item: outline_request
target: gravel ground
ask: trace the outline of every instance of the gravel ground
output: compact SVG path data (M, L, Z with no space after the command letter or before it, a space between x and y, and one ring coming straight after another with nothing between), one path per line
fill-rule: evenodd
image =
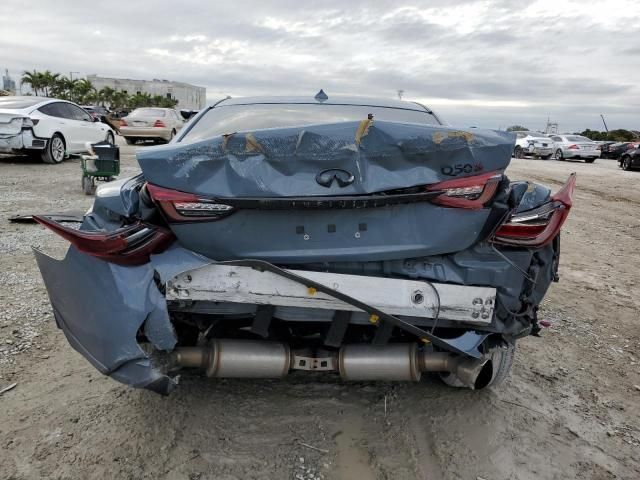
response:
M142 478L214 479L281 478L304 479L409 479L416 478L487 479L640 479L640 339L639 318L640 288L638 284L640 228L640 172L618 171L615 161L601 160L591 165L575 162L514 160L507 173L512 177L536 180L557 188L573 170L578 172L576 203L564 231L560 283L553 285L542 306L542 316L553 323L540 337L521 340L512 376L500 389L476 392L450 389L429 378L418 384L370 383L343 384L329 375L294 374L281 381L210 380L187 375L176 392L168 397L131 389L102 376L69 347L61 332L55 328L48 300L31 251L32 244L58 257L65 255L66 243L37 225L10 224L7 220L10 214L87 209L93 200L80 192L80 164L73 159L55 167L7 156L0 158L0 389L18 384L0 395L0 477L11 479L52 478L69 479ZM122 146L123 176L138 171L132 147Z

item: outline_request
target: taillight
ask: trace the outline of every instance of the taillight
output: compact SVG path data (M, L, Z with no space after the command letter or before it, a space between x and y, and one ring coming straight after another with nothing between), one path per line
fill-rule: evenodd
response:
M577 150L579 149L578 145L574 144L569 146L566 148L572 150Z
M502 174L497 174L494 172L480 175L450 180L427 186L427 191L436 192L443 192L430 201L441 206L469 209L481 209L492 199L502 178Z
M120 119L120 124L119 122L120 127L124 127L128 126L127 121L126 123L125 119Z
M173 233L169 230L153 225L140 222L109 232L97 232L77 230L67 227L44 216L33 215L33 219L72 243L79 251L106 261L123 265L138 265L148 262L150 254L160 252L170 245L174 239Z
M227 216L234 212L234 207L220 202L214 199L201 198L194 194L163 188L147 183L146 188L152 199L158 204L169 221L180 222L209 221L216 220Z
M576 174L572 173L566 183L556 194L552 196L549 202L538 208L512 215L509 220L497 229L493 237L492 242L506 245L542 247L552 241L558 234L568 215L572 205L572 198L576 182Z
M153 127L158 128L164 128L167 126L160 120L156 120L153 126Z

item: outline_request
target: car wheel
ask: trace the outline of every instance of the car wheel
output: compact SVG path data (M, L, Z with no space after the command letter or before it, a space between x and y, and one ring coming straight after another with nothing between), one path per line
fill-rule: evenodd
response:
M563 154L561 149L557 149L555 153L554 158L559 161L565 160L564 159Z
M623 170L630 171L631 169L631 158L630 156L626 156L622 158L621 163Z
M521 147L517 146L514 151L514 157L520 159L524 158L524 153Z
M587 158L586 160L585 158L585 163L594 163L596 159L594 158Z
M41 158L44 163L53 164L59 164L64 160L66 147L64 139L60 134L56 133L51 138L47 144L41 155Z
M509 345L504 348L497 348L492 350L489 357L489 362L491 362L491 378L485 387L495 387L500 385L507 377L512 367L515 353L515 345ZM441 374L440 377L445 384L454 387L466 387L454 374Z
M135 145L137 141L137 139L132 137L125 137L125 142L126 140L127 145Z
M546 160L550 159L552 155L545 155L540 157L542 158L540 159Z
M105 141L112 145L115 145L115 138L112 132L110 131L106 134Z
M82 186L83 190L86 195L93 195L95 192L96 188L94 178L92 177L87 176L83 175L82 178Z

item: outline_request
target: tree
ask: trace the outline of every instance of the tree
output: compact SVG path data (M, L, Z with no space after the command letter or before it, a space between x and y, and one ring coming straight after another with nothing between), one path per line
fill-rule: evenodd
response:
M38 72L34 69L33 72L24 71L21 82L30 85L31 88L37 97L42 86L42 74Z
M114 94L117 92L112 88L107 86L98 91L98 102L104 107L106 103L109 106L111 106L113 102Z
M530 130L526 127L519 125L513 125L506 128L506 131L510 132L515 131L526 131Z

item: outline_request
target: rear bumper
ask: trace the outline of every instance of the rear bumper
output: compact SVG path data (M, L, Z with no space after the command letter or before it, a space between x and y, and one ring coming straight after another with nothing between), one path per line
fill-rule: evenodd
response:
M171 134L172 130L168 128L140 127L125 126L127 127L120 127L119 130L121 135L125 137L136 138L161 138L167 140L171 139Z
M305 272L304 285L271 275L270 264L262 263L268 269L259 273L247 267L235 285L249 272L262 277L258 283L247 283L250 294L242 299L243 292L231 284L222 288L209 276L212 272L221 270L222 265L213 265L211 260L179 247L173 247L159 255L153 255L147 264L131 267L112 264L82 253L71 247L64 260L56 260L34 249L35 256L46 286L58 327L62 329L71 346L85 357L100 372L128 385L167 394L176 386L177 380L168 372L165 360L174 349L178 339L169 312L180 312L179 308L190 305L193 310L213 303L215 308L232 311L239 308L254 312L259 304L275 305L275 316L293 321L332 322L337 311L352 311L351 323L369 325L374 315L380 320L380 330L389 317L387 311L396 314L393 325L451 352L477 358L480 354L477 347L489 335L502 329L494 311L496 288L432 283L416 280ZM438 326L455 329L459 336L443 339L431 334L426 324L433 319L435 310L439 310ZM257 302L255 289L261 286L280 290L279 300ZM354 301L356 295L362 296L366 302L342 301L341 293ZM157 273L167 292L166 297L157 288ZM380 288L386 291L390 289L397 293L383 298ZM325 288L337 291L337 296L325 294ZM188 275L192 277L187 288L183 287ZM222 289L228 296L218 298Z
M570 150L566 149L568 150L563 150L563 156L566 158L598 158L601 156L601 152L596 150L597 151L586 151Z
M11 135L0 134L0 153L11 153L17 150L32 149L43 149L46 145L46 139L35 137L31 129L25 129L19 133Z
M553 147L530 147L526 149L525 148L525 152L530 155L545 156L552 155L553 151Z

